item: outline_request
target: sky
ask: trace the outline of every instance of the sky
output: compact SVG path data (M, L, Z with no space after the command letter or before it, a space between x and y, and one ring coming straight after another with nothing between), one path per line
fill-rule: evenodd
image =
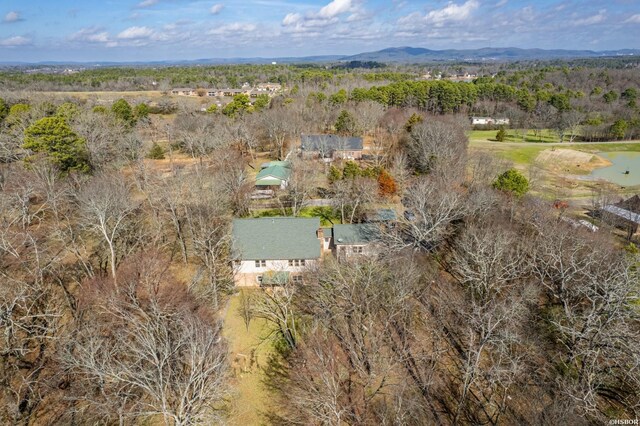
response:
M605 50L640 47L640 0L451 0L212 0L0 0L0 62L77 61L137 61L211 58L308 56L332 54L353 54L390 47L408 46L434 49L496 47L548 48Z

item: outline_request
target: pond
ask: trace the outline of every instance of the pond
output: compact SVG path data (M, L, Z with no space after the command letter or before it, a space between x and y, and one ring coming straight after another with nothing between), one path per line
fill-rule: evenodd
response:
M610 166L594 170L591 174L591 178L603 179L624 187L640 185L640 152L600 152L598 155L614 163Z

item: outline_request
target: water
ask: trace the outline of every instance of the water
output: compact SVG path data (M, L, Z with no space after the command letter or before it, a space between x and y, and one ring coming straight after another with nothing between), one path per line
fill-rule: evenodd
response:
M594 170L591 174L593 178L606 180L624 187L640 185L640 152L600 152L598 155L612 162L611 166ZM624 174L627 170L630 174Z

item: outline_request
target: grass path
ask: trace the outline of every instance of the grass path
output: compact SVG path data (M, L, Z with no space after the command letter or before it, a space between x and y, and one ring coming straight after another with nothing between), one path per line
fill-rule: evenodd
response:
M262 320L251 320L248 331L239 311L241 296L237 293L229 298L224 314L224 335L228 342L231 355L233 377L232 382L231 412L228 424L234 426L250 426L264 424L261 420L261 413L268 408L271 398L262 383L264 375L261 367L265 367L270 351L270 344L262 339L269 331L267 323Z

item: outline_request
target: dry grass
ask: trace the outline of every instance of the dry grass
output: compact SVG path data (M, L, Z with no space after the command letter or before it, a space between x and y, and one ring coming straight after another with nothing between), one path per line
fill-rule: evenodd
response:
M231 411L229 421L229 425L245 426L262 424L261 413L267 409L271 399L269 393L262 383L264 377L263 368L266 364L271 351L270 342L264 340L270 333L269 325L263 320L251 320L248 331L239 312L241 295L238 293L230 297L224 317L224 334L229 343L231 355L233 379L232 380L233 392L231 400ZM257 291L259 290L244 289L240 291Z

